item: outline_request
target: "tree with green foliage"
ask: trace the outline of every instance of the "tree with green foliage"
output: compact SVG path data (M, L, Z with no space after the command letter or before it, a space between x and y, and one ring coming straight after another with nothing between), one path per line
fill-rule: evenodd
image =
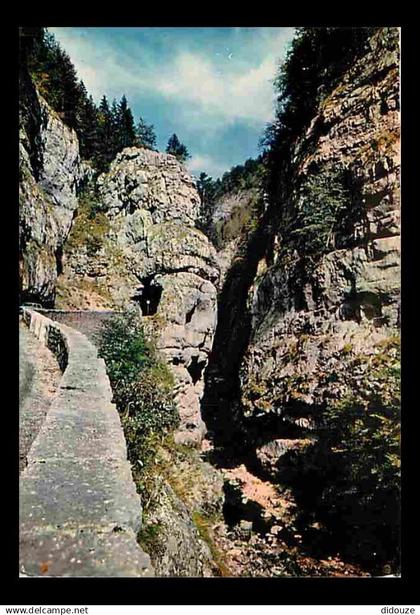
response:
M119 102L116 116L117 132L117 142L118 152L125 148L133 146L136 141L136 133L133 115L128 105L126 96L124 94Z
M369 39L374 29L365 27L348 28L344 27L302 27L296 29L294 38L287 53L285 61L280 65L275 82L277 97L275 122L268 128L265 143L272 146L294 137L307 126L321 100L333 86L336 81L366 48Z
M110 161L112 160L114 151L113 144L113 135L112 114L107 97L104 95L100 102L97 114L98 128L98 134L99 136L97 153L95 161L97 166L100 171L105 171Z
M45 28L36 26L23 26L19 28L19 47L20 65L25 64L30 71L34 69L34 64L39 56L41 47L42 47L45 34Z
M70 58L50 32L45 28L22 27L19 31L20 37L20 58L22 65L29 73L39 92L67 125L75 129L79 138L82 157L91 161L99 171L106 171L110 163L118 152L125 148L141 143L145 147L155 148L156 138L153 131L153 126L148 126L141 120L140 127L136 130L132 112L124 94L118 104L115 99L111 106L104 95L98 108L82 83L78 78L75 68Z
M77 109L79 105L82 94L74 65L73 65L69 56L67 53L60 49L59 50L61 66L61 81L63 94L62 95L62 103L63 119L71 128L77 128Z
M82 158L88 160L94 160L98 156L101 138L98 111L92 96L88 96L85 88L83 82L80 83L82 94L80 98L79 107L77 111L77 129L80 141L80 150Z
M207 234L209 234L211 222L213 216L214 196L216 184L211 177L204 172L201 172L197 181L197 189L201 199L200 214L197 223L198 228Z
M77 128L77 110L80 103L80 99L83 95L75 69L68 54L63 50L53 35L43 28L35 33L27 60L28 69L38 88L47 101L61 116L66 123L73 128Z
M102 116L100 120L104 123L108 122L109 123L111 115L110 114L110 109L108 100L106 96L107 95L103 95L100 102L98 110L100 115Z
M184 162L191 157L188 151L186 146L180 142L175 132L169 139L166 149L166 152L175 156L179 161Z
M336 248L336 234L344 228L345 221L352 209L353 197L349 176L343 171L325 169L322 173L309 175L299 191L299 199L290 224L287 228L284 241L285 246L297 251L300 256L319 256Z
M119 123L120 119L119 108L116 98L112 100L110 111L110 155L112 160L116 152L119 151L120 144L119 135Z
M297 28L285 60L279 68L275 82L277 97L275 120L267 129L261 145L267 148L265 156L267 171L265 185L270 201L278 204L278 215L281 220L282 236L281 245L294 249L302 256L316 257L334 248L336 239L347 224L346 236L351 242L350 220L356 221L356 215L360 213L352 193L355 189L344 170L317 169L312 170L301 186L297 186L293 197L287 195L287 187L292 184L291 174L293 166L290 162L290 152L299 136L303 135L322 103L332 91L345 72L367 49L374 28L312 27ZM324 131L321 114L313 130Z
M139 146L147 149L156 150L157 147L156 142L156 135L154 131L154 126L146 124L143 118L140 117L137 125L136 130L137 143Z
M202 201L210 202L214 189L214 183L213 179L204 172L201 172L197 181L197 188L200 195Z

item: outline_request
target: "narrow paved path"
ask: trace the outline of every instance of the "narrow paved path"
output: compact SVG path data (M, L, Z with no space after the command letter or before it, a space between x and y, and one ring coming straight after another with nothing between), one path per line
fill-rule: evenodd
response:
M19 417L20 422L19 453L19 471L22 472L26 465L26 456L42 424L61 377L61 372L54 356L28 329L24 324L20 322L19 329Z

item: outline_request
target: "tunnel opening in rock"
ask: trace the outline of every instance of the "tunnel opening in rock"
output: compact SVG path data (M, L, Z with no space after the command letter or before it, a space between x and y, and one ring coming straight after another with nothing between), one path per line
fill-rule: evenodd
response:
M192 379L194 385L201 379L204 368L206 364L206 360L200 360L197 356L193 356L190 363L187 367L187 369Z
M139 304L141 308L143 316L150 316L156 314L159 306L163 290L161 285L151 278L142 281L143 287L138 290L134 298Z

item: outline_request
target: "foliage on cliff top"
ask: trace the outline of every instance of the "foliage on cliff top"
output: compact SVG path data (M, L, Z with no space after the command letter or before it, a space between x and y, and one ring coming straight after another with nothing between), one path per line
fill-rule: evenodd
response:
M279 68L275 82L275 87L277 92L276 119L268 128L263 142L274 151L288 146L294 138L303 132L313 118L319 104L343 74L368 47L368 39L374 32L376 28L360 27L303 27L297 29L285 60Z
M264 184L265 170L263 155L255 159L249 159L242 165L234 166L219 179L214 180L205 173L201 173L197 183L197 187L201 198L201 211L199 225L210 238L218 249L222 248L225 243L240 236L256 223L259 216L262 202L261 192ZM218 202L228 195L238 195L238 203L232 210L226 219L213 222L214 212Z
M304 178L300 186L296 205L289 214L283 213L283 246L288 250L296 250L299 256L312 257L318 257L351 241L352 234L351 230L354 221L361 219L362 214L360 208L361 200L358 196L357 186L348 171L337 169L325 168L318 172L313 173Z
M264 174L264 169L263 156L260 156L256 159L249 158L243 165L237 165L233 167L220 178L214 180L204 172L200 174L197 185L200 196L205 206L210 207L225 194L237 192L254 188L259 189L261 185Z
M136 125L125 95L118 102L114 99L111 104L104 95L99 105L95 104L93 97L89 95L83 83L79 78L70 57L47 29L42 27L21 27L19 32L20 36L20 66L29 72L40 93L68 126L76 130L79 140L82 159L90 160L99 171L105 171L118 152L126 147L137 146L152 149L156 149L156 138L153 127L147 124L141 116Z
M175 132L169 139L167 144L166 151L168 153L175 156L180 162L184 162L191 157L190 153L189 153L187 148L184 144L180 142Z

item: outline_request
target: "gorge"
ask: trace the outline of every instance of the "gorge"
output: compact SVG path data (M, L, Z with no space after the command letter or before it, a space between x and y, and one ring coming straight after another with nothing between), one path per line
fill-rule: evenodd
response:
M399 573L399 329L400 325L399 110L399 29L371 27L353 35L330 27L320 34L303 27L292 48L283 77L284 92L268 145L255 165L243 166L239 180L205 193L176 156L136 145L122 148L103 171L81 156L78 134L46 100L23 57L20 78L20 302L38 304L54 321L54 310L62 311L62 323L76 311L135 312L173 375L173 399L180 415L177 427L153 444L153 463L140 471L132 470L143 503L143 525L137 537L158 576L374 576ZM118 407L122 418L128 410Z

